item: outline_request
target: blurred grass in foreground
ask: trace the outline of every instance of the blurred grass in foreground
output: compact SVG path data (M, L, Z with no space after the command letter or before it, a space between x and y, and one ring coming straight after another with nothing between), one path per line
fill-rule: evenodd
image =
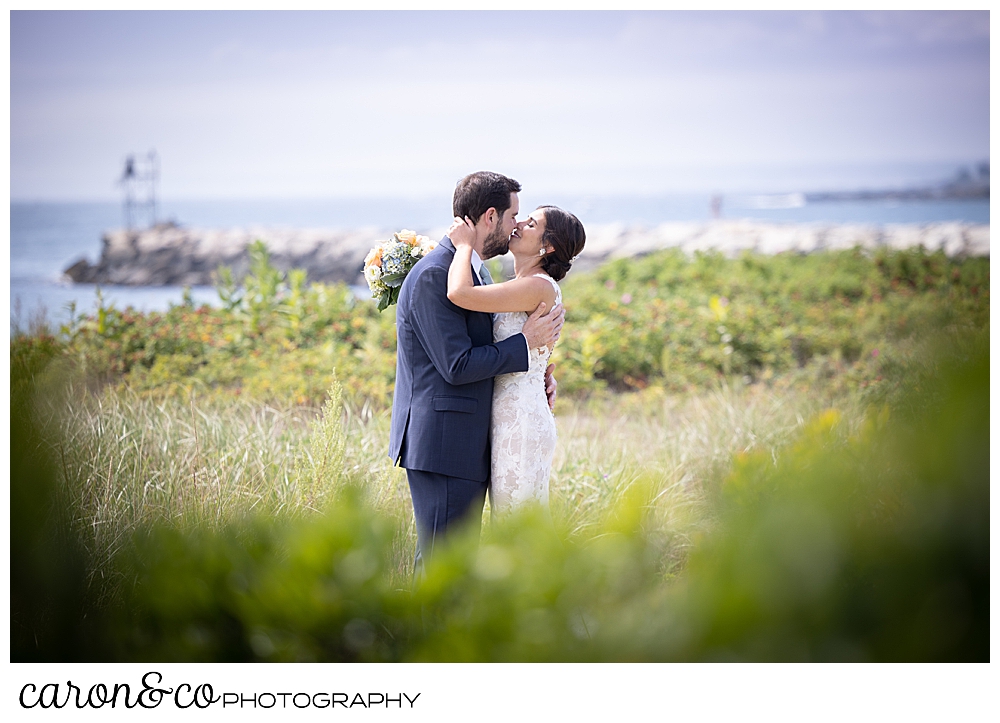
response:
M12 360L12 573L12 660L490 660L529 661L716 660L989 660L989 376L988 331L968 342L953 341L909 380L899 405L870 409L863 423L847 425L835 410L816 415L794 443L739 455L711 500L711 524L689 527L685 565L664 568L665 544L655 502L665 488L659 475L637 469L582 534L570 517L557 515L554 525L530 511L487 529L478 547L472 534L457 534L413 590L397 574L399 520L347 480L328 495L319 514L245 513L218 520L140 520L127 531L129 543L110 556L101 572L118 580L113 597L100 597L98 581L85 586L87 565L73 518L77 508L61 492L30 395L38 369L28 352Z

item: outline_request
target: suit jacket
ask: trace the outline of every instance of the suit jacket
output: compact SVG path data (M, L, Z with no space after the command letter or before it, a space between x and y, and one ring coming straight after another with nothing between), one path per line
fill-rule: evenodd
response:
M446 235L435 249L415 265L403 282L397 304L397 363L391 424L389 457L402 467L483 482L488 480L490 472L489 432L494 375L528 370L527 346L521 334L493 344L491 314L464 310L447 299L447 274L456 249ZM474 284L479 285L477 275L473 273Z

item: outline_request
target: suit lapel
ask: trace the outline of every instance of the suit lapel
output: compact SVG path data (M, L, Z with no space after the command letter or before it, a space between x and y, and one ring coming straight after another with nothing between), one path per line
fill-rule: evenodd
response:
M444 236L438 244L448 250L453 257L456 250L449 236ZM474 267L470 264L474 286L478 286L483 285L482 281Z
M439 247L447 249L452 257L454 256L455 248L453 242L446 234L439 243ZM479 286L484 285L474 267L470 265L474 286ZM488 313L488 314L490 321L490 336L492 341L492 326L494 319L494 314ZM487 312L468 312L471 313L487 313Z

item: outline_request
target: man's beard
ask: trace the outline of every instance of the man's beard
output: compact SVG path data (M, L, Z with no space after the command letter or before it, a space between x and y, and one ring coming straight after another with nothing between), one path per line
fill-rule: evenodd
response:
M504 235L502 225L498 225L496 229L484 240L482 258L485 260L508 253L509 248L510 235Z

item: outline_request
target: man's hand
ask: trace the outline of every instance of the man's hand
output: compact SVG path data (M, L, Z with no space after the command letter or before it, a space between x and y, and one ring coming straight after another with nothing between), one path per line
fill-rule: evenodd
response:
M553 348L559 337L565 316L565 309L561 304L557 304L550 313L546 314L547 306L543 301L538 307L528 318L523 326L522 331L527 341L528 349L544 347Z
M448 230L447 235L452 241L456 248L463 246L474 246L476 235L474 224L467 216L464 220L456 217Z
M549 364L546 369L545 376L545 387L547 400L550 410L554 410L557 382L553 375L554 364Z

